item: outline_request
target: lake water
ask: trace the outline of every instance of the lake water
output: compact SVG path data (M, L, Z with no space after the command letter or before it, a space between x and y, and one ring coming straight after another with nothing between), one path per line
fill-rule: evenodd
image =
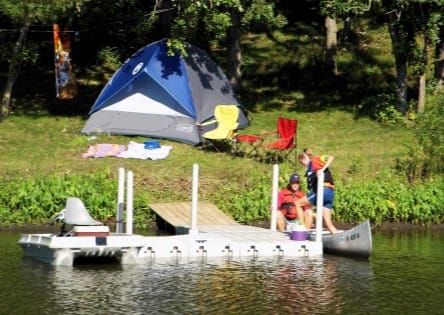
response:
M171 261L156 262L144 265L77 265L73 267L55 267L24 258L18 244L19 232L0 232L0 314L134 314L443 314L444 299L444 231L375 232L373 237L374 251L369 260L359 260L328 255L321 258L277 259L264 259L233 261L222 259Z

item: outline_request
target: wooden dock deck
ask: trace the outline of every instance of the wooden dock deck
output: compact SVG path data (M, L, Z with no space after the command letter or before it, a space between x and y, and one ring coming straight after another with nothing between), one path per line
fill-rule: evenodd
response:
M167 202L163 203L152 203L148 205L154 212L167 222L176 228L185 227L189 227L191 224L191 202ZM206 202L199 202L197 209L197 225L240 225L234 219L220 210L213 204Z

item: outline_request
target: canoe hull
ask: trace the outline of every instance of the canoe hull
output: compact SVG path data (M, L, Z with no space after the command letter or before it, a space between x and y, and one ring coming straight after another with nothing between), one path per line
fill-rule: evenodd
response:
M322 239L324 252L344 256L350 256L364 258L368 258L372 252L372 237L370 223L368 220L348 230L342 231L333 235L327 232L322 234ZM315 232L310 232L309 239L315 239Z

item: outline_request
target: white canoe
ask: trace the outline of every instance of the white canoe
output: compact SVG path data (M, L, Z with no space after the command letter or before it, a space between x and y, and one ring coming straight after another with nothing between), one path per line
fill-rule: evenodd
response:
M372 254L372 237L370 223L368 220L348 230L341 231L335 235L331 234L327 231L323 232L322 237L323 246L324 252L339 255L367 258ZM309 231L308 237L311 241L315 239L315 231Z

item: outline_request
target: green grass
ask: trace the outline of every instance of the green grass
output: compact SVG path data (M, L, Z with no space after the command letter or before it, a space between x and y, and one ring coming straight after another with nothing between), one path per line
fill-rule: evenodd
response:
M78 117L64 117L42 116L36 117L11 115L0 124L0 176L7 178L45 177L51 174L86 174L103 171L109 167L116 176L119 166L135 172L136 191L147 192L151 200L166 200L189 199L191 190L192 164L197 163L200 168L200 199L212 200L218 191L227 187L238 189L251 184L251 179L264 174L269 175L271 180L272 165L251 159L232 156L227 152L214 152L184 144L167 140L161 140L161 145L172 145L173 149L166 159L158 161L114 158L110 157L100 159L82 158L81 154L87 150L89 145L100 143L126 144L130 141L142 142L146 137L100 136L93 140L79 133L86 121ZM250 113L251 124L248 128L239 132L253 134L273 130L279 115L298 119L298 151L305 147L310 147L315 153L335 155L335 160L331 168L337 181L342 182L359 182L375 178L380 171L392 170L395 159L404 155L404 144L412 141L412 134L405 126L385 127L365 118L357 120L349 113L338 110L310 113L289 112L284 109ZM304 170L301 165L285 161L280 167L282 176L286 177L292 172L296 171L303 174Z

